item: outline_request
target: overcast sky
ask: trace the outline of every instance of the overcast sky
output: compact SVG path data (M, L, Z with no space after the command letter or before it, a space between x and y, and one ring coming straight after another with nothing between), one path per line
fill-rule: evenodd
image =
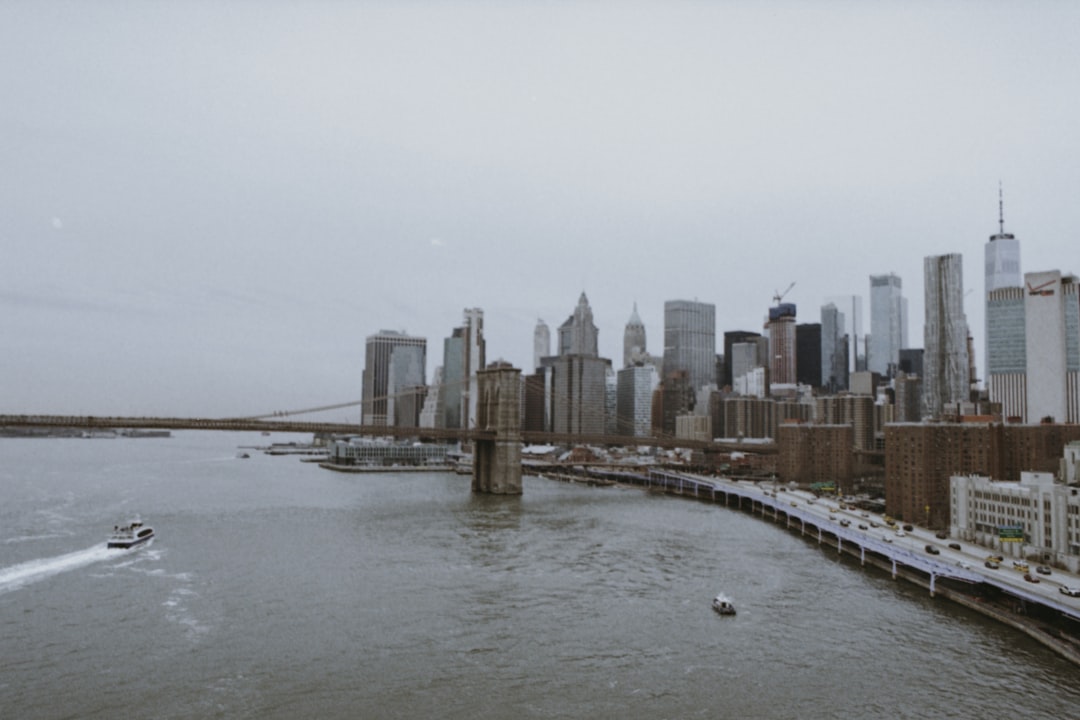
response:
M922 347L924 255L963 252L966 309L983 373L983 245L997 229L999 180L1005 192L1005 227L1021 241L1022 269L1080 272L1080 4L1063 2L654 2L38 2L0 2L0 412L230 416L359 400L366 337L386 327L428 338L428 381L465 307L483 308L489 361L500 357L530 371L536 318L558 327L586 291L600 332L601 354L621 363L623 329L636 301L652 353L662 354L664 300L695 299L716 304L717 330L760 330L775 291L796 283L784 300L798 304L798 322L818 322L827 295L861 294L869 318L869 275L896 272L910 305L909 345ZM357 421L358 407L335 415Z

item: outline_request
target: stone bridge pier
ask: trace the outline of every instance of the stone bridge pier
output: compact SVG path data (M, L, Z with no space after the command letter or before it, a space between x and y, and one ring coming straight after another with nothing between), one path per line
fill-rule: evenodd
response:
M474 442L473 478L472 487L474 493L518 495L522 493L521 453L520 370L505 363L497 362L478 372L478 384L477 437Z

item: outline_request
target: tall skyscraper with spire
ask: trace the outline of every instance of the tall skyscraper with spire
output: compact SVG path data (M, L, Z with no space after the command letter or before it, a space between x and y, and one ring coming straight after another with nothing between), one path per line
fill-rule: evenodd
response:
M578 355L592 357L598 357L598 330L593 321L593 315L586 294L582 292L573 314L558 328L559 356Z
M557 433L603 434L606 429L607 395L607 373L611 361L598 357L598 333L587 298L583 291L573 314L558 329L558 357L551 359L551 430Z
M947 406L967 401L970 397L970 374L968 344L968 327L963 305L962 255L956 253L924 258L924 284L925 294L923 408L923 418L939 418Z
M984 352L986 371L986 384L990 401L1002 403L1004 417L1015 417L1024 415L1024 377L1026 360L1024 354L1024 314L1019 243L1013 234L1004 232L1003 207L1003 194L999 184L999 232L991 236L985 246L985 301Z
M635 301L631 315L626 325L624 332L623 367L630 367L634 362L635 358L644 358L646 351L646 330L638 314L637 307Z
M1013 234L1004 232L1003 207L1003 193L999 184L999 233L991 235L985 247L985 291L987 295L994 290L1006 287L1022 287L1019 243Z

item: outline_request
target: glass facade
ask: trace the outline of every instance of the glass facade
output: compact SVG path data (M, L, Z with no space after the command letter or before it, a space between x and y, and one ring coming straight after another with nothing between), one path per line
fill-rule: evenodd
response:
M665 302L664 318L665 316L663 370L665 378L675 372L683 371L687 373L688 385L694 390L715 382L716 345L715 305L695 301L673 300Z

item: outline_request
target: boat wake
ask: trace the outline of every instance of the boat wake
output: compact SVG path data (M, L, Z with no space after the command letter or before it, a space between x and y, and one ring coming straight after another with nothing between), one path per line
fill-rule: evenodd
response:
M0 595L61 573L91 565L107 559L117 557L117 551L108 549L103 542L86 549L50 558L37 559L0 569Z

